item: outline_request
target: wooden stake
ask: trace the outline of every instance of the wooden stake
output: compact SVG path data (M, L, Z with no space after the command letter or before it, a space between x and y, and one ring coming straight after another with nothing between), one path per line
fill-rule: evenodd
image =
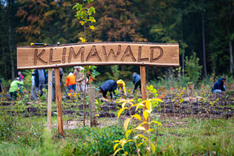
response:
M95 106L94 108L95 100L95 89L94 85L90 85L88 88L88 94L89 102L89 106L90 122L90 127L96 126L97 125L97 121L95 117L95 108L94 110Z
M49 68L48 71L48 97L47 102L48 100L47 116L47 127L50 132L51 130L51 113L52 99L52 68Z
M62 112L61 97L61 92L60 81L60 77L59 68L55 68L54 70L55 80L55 86L56 96L57 112L58 128L59 133L62 137L63 135L63 123Z
M141 65L140 68L141 82L141 87L142 97L142 101L147 100L146 91L146 68L145 70L146 66ZM146 130L150 129L149 128L149 124L146 124L144 125ZM148 116L148 119L144 119L144 121L149 122L150 120ZM146 109L146 106L144 104L143 111L147 110Z

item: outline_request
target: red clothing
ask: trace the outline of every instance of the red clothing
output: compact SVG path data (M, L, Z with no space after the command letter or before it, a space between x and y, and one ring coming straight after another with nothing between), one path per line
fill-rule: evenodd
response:
M68 86L76 84L76 76L73 74L69 74L66 79L66 84L67 88Z
M22 75L20 75L20 79L24 81L24 76Z

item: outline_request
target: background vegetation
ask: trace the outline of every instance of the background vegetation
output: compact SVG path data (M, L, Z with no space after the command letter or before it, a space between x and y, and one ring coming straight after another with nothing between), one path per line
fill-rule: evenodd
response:
M195 1L191 0L187 1L181 0L117 0L113 1L105 0L96 0L89 4L97 10L94 16L96 20L94 24L96 31L92 31L89 27L85 27L85 34L86 40L90 42L113 41L142 42L173 43L179 43L180 47L180 62L181 66L180 73L184 75L186 60L186 56L190 57L195 52L199 59L198 64L203 67L199 74L205 76L212 74L216 75L223 74L233 74L233 50L232 50L234 35L233 8L234 2L231 0L199 0ZM84 28L79 24L79 20L75 18L76 10L71 8L78 2L82 4L83 0L56 0L0 0L0 77L5 79L11 79L15 77L17 72L16 65L16 46L23 45L28 45L32 42L44 42L50 44L55 44L59 42L62 44L79 42L79 38L84 36ZM173 68L147 67L147 81L166 75L165 73L172 72ZM138 66L119 66L120 76L128 78L134 70L139 72ZM111 66L99 66L97 70L107 76L111 71Z

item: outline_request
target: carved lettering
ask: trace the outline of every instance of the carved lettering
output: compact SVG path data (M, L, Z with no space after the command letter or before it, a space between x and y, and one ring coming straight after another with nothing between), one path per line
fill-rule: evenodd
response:
M58 46L56 45L52 46L40 47L36 46L28 47L17 47L17 68L22 69L50 68L59 67L63 67L77 65L111 65L115 64L120 65L138 65L169 66L179 66L179 44L167 44L145 43L117 42L109 42L107 43L91 43L62 45Z
M149 61L149 58L141 58L142 47L140 45L138 48L138 62Z
M38 56L38 49L35 49L34 54L34 65L36 66L37 65L37 61L39 61L44 64L45 64L49 63L45 61L42 59L41 58L41 57L45 52L44 48Z
M77 59L78 56L81 55L81 62L84 62L84 54L85 48L82 46L77 53L77 55L75 52L73 47L70 47L70 49L68 59L68 63L70 63L73 56L74 59Z
M62 63L66 63L66 48L64 46L62 56Z
M125 61L123 60L127 57L131 57L134 62L136 62L136 59L133 54L130 46L128 46L125 51L121 59L121 61Z
M158 46L153 46L155 47L150 47L151 52L150 55L150 62L153 62L160 59L163 55L163 49L162 48ZM154 53L156 50L157 48L159 51L159 56L158 56L154 58Z
M97 57L99 61L102 61L98 53L95 45L93 46L92 47L86 59L87 62L90 58L94 57Z
M121 45L118 46L117 54L115 56L115 53L113 49L111 49L109 53L107 54L109 55L107 55L105 46L102 46L103 52L105 56L105 60L108 61L109 61L110 56L112 53L115 59L115 61L117 61L119 54L120 56L121 50Z
M53 48L51 48L50 51L49 60L49 64L56 64L61 63L61 60L59 60L53 61Z

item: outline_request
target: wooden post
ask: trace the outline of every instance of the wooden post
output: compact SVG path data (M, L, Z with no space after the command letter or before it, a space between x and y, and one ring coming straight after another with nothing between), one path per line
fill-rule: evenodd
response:
M94 107L95 101L95 89L94 85L90 85L88 88L88 93L89 103L89 107L90 123L90 127L97 126L97 121L95 117L95 112L96 112L94 108L96 107Z
M146 91L146 68L145 70L146 66L141 65L140 68L141 82L141 87L142 97L142 101L147 100ZM144 125L146 130L150 129L149 128L149 124L146 124ZM144 121L149 122L150 120L148 116L148 119L144 119ZM146 109L146 106L144 104L143 111L147 110Z
M54 68L55 82L56 99L57 109L57 114L58 126L58 130L60 135L63 136L63 123L62 112L61 97L61 92L60 81L60 77L59 68L57 67L58 68Z
M52 68L49 68L48 71L48 97L47 102L48 100L47 115L47 127L50 132L51 130L51 113L52 99Z

